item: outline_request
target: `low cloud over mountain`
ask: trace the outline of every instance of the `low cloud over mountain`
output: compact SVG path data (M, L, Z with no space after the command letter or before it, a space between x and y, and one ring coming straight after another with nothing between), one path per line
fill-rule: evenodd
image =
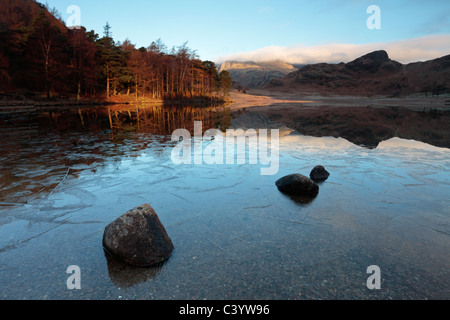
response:
M331 44L312 46L301 46L303 45L285 47L281 46L271 46L249 52L242 52L219 57L215 62L222 63L225 61L254 61L258 62L279 60L292 64L309 64L326 62L331 63L349 62L365 54L366 53L382 49L388 51L392 59L402 63L406 63L429 60L446 55L450 53L450 34L442 34L422 37L394 42L387 42L364 44Z
M222 63L219 71L227 70L230 74L236 83L247 88L259 88L268 84L271 80L283 77L292 72L297 70L294 66L285 62L279 61L262 62L258 63L251 61L242 62L234 61L227 61Z
M386 51L378 50L356 59L348 63L331 64L327 63L321 63L308 65L295 72L290 73L286 77L272 80L268 86L282 90L297 90L346 94L381 94L396 95L422 92L428 94L438 95L450 89L450 55L428 61L403 64L391 59Z

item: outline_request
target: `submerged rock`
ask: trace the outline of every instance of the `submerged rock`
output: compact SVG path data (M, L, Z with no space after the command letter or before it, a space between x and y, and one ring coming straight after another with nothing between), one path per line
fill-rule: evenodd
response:
M319 191L319 187L314 181L307 177L303 175L299 174L292 174L279 179L276 183L276 185L281 192L291 195L302 196L304 195L313 197L317 195Z
M317 166L311 171L310 176L311 179L316 182L320 182L325 181L329 178L330 174L324 167L319 165L320 166Z
M173 244L159 218L153 208L148 203L129 211L117 219L106 227L103 236L103 246L106 251L113 256L122 260L130 265L140 267L151 267L162 263L169 258L174 248Z

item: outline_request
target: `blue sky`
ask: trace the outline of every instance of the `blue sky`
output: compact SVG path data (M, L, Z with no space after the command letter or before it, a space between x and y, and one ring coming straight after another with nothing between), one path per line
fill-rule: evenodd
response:
M450 53L450 0L431 0L427 1L409 0L316 0L234 0L230 1L202 0L126 0L46 0L49 7L58 9L65 21L70 15L66 12L69 5L78 5L81 10L81 24L89 30L93 29L102 36L104 24L108 21L112 27L113 38L117 41L122 41L127 38L138 47L146 46L160 37L169 48L188 42L189 47L196 49L201 59L216 61L231 57L239 60L239 56L251 58L253 52L270 52L270 48L277 47L281 59L284 52L296 50L296 55L291 55L291 62L296 59L300 60L302 49L321 48L322 52L336 50L336 44L353 45L368 50L368 44L391 44L416 39L417 60L428 50L428 56ZM366 22L370 15L366 11L369 5L378 5L381 10L381 30L371 30L367 28ZM427 41L431 36L439 48L431 48ZM306 49L311 59L316 51ZM425 46L419 50L418 38Z

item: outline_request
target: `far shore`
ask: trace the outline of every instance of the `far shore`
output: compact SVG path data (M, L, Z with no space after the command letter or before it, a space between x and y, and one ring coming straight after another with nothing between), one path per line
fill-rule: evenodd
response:
M235 102L228 106L233 114L239 118L239 125L246 127L252 127L253 116L239 117L244 114L255 113L264 115L267 119L305 135L343 137L355 143L375 147L379 142L396 136L426 142L437 146L450 148L450 131L448 130L450 121L450 96L428 97L419 94L402 97L328 95L306 92L287 92L263 90L248 90L247 93L233 91L230 98Z
M421 93L411 95L402 97L377 96L347 95L320 94L315 92L283 91L260 89L249 90L245 93L235 90L231 93L230 99L234 101L229 107L233 111L251 108L252 111L256 111L265 112L269 111L299 112L313 108L324 107L390 107L397 107L411 110L420 111L431 109L437 109L439 110L450 109L450 95L437 97L426 97Z
M104 97L94 98L95 99L58 98L47 99L38 95L12 94L0 93L0 107L29 106L95 106L121 104L134 104L145 103L152 104L175 103L208 103L212 102L225 103L233 111L250 108L254 111L281 110L302 110L326 106L331 107L350 107L355 106L360 107L364 106L377 107L390 107L394 106L407 109L421 111L425 108L450 109L450 95L437 97L426 97L422 94L418 94L401 97L348 95L341 95L323 94L315 92L303 92L292 90L283 91L263 89L251 89L244 93L237 90L232 90L231 94L225 98L220 96L166 99L162 99L147 97L136 97L132 95L123 95L111 96L109 100Z
M99 107L125 104L129 105L142 104L156 105L161 104L175 104L173 105L184 104L206 105L215 104L229 104L233 102L228 97L214 96L203 96L184 98L163 99L147 97L136 97L132 95L122 95L112 96L108 99L101 97L97 99L81 99L77 100L76 98L55 98L47 99L38 95L8 94L0 93L0 111L5 111L9 112L18 111L35 108L44 109L52 108L61 109L67 109L84 107Z

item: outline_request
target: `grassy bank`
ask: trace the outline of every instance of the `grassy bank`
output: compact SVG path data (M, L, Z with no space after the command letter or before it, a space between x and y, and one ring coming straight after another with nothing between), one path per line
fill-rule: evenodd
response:
M84 98L79 100L75 97L60 97L48 99L43 95L35 93L0 93L0 107L9 107L38 106L56 106L61 106L70 107L111 105L120 104L166 104L177 105L181 104L192 105L215 105L232 103L234 101L229 98L218 96L199 96L180 98L171 98L157 99L149 97L136 97L132 95L123 95L111 96L108 101L105 96L92 99L88 99Z

